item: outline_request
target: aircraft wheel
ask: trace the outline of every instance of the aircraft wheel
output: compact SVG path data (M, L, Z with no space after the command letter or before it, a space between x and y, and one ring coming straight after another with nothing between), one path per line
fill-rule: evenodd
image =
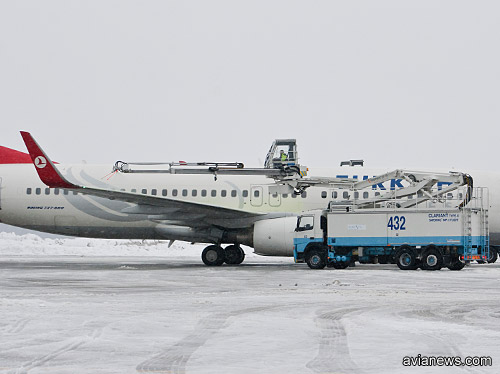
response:
M202 261L208 266L219 266L223 264L225 259L224 252L224 251L220 246L214 245L210 245L203 250L201 257L202 257Z
M443 265L443 257L441 253L438 248L431 246L424 250L422 258L422 269L427 270L440 270Z
M413 270L417 269L418 265L417 256L416 251L410 247L401 247L396 253L394 257L397 265L401 270Z
M236 265L241 264L245 258L245 254L243 250L240 246L236 245L232 245L228 246L224 249L225 261L227 264Z
M498 257L498 252L496 248L491 246L490 247L489 252L489 256L487 262L489 263L493 263L497 261Z
M456 271L458 271L464 268L462 267L465 267L465 263L461 262L460 260L456 259L455 262L454 262L447 266L449 270Z
M317 249L312 249L307 253L306 258L306 262L308 266L312 269L323 269L326 265L326 256L324 251Z

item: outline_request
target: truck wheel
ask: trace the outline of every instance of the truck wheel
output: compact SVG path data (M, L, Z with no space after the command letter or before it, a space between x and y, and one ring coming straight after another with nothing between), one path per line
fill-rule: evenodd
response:
M456 259L455 262L454 262L447 266L449 270L456 271L463 269L464 266L465 268L465 263L461 262L460 260Z
M401 270L413 270L417 269L418 265L417 260L417 255L415 250L409 247L401 247L396 253L394 257L397 265Z
M308 253L306 257L306 262L308 266L312 269L323 269L326 265L326 256L324 251L317 249L313 249L308 252Z
M202 257L202 261L208 266L219 266L223 264L225 259L224 252L224 251L220 246L214 245L210 245L203 250L201 257Z
M443 264L443 257L440 251L435 247L427 247L429 248L425 249L422 258L422 269L427 270L439 270L442 268Z
M491 246L490 247L489 252L489 256L487 262L490 263L494 263L497 261L498 257L498 252L496 248Z

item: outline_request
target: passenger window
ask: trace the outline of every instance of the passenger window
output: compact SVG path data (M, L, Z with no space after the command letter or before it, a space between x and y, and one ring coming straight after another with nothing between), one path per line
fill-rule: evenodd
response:
M349 200L347 199L349 199L349 195L347 191L344 191L343 194L343 199Z
M237 197L237 191L236 190L232 190L231 193L231 197Z
M54 189L54 194L57 195L59 195L59 189L57 188Z
M32 188L27 188L26 193L26 194L31 195L32 193Z
M197 196L197 191L198 190L194 189L192 191L192 196L195 197Z
M215 190L211 190L211 195L212 197L216 197L217 193L217 191Z
M138 191L135 189L131 189L132 194L133 193L136 193Z
M307 196L307 192L305 191L301 193L301 197L304 198L308 197Z
M328 197L327 196L327 192L326 191L322 191L321 193L321 197L324 198Z
M69 191L65 189L64 191L63 189L63 194L66 195L70 194L69 193Z
M380 196L380 192L375 192L375 196Z
M147 194L147 189L142 189L141 193L142 191L142 194Z
M167 189L163 189L162 192L162 196L167 196Z
M41 188L36 188L35 193L37 194L35 195L40 195L41 193Z
M226 197L227 195L227 191L225 190L221 190L221 197Z
M207 190L203 189L201 192L201 196L204 197L208 196L207 195Z
M243 190L242 192L242 196L246 198L247 196L248 198L248 190Z
M156 196L157 194L157 189L152 189L151 191L151 195Z
M312 230L314 226L314 217L312 216L302 216L298 218L297 224L296 231L305 231Z
M257 198L260 196L260 191L256 189L255 191L254 189L254 197Z
M77 195L79 193L77 191L73 191L73 195Z
M368 199L369 197L369 193L367 192L363 192L363 197L364 199Z
M45 195L49 195L50 193L50 188L46 188L45 191Z
M173 189L172 192L172 196L174 196L174 197L178 195L178 190L177 189Z
M293 193L292 192L291 196L293 199L297 198L297 194Z
M188 190L187 189L183 189L182 192L182 196L184 197L188 196Z
M337 199L338 197L338 192L337 191L333 191L332 196L333 199Z
M354 197L355 199L359 199L359 192L357 191L354 192Z
M287 198L288 196L288 194L282 194L282 198Z

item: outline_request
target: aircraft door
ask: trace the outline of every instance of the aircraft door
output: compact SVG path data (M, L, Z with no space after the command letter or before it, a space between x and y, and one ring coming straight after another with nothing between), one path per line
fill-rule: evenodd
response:
M277 207L281 205L281 196L279 193L275 192L276 193L271 193L271 191L268 191L269 199L269 205L275 207Z
M0 211L2 208L2 179L0 176Z
M263 202L263 187L261 186L252 186L250 192L250 201L252 206L262 206Z

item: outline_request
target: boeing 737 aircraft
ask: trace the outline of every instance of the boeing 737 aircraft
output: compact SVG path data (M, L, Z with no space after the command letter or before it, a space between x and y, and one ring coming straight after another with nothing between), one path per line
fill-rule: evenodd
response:
M167 169L149 171L140 164L133 173L128 163L117 163L113 169L110 165L70 165L53 163L29 133L21 132L29 154L0 146L0 222L11 225L50 233L97 238L177 240L210 244L203 250L202 259L206 265L239 264L245 259L240 244L253 247L256 253L268 256L293 256L293 245L289 235L295 228L297 214L306 210L325 209L331 200L351 199L349 192L325 187L310 186L305 190L294 193L277 193L275 180L268 174L277 171L268 167L275 160L297 159L294 140L286 141L270 150L264 172L246 173L242 165L237 164L234 169L208 165L204 173L198 168L175 169L171 164ZM500 181L500 173L470 172L476 185L490 187L490 259L494 261L497 255L496 246L500 246L500 196L497 191ZM341 167L336 170L328 170L329 177L366 179L384 173L389 170L369 170L362 167ZM389 183L376 185L361 194L360 199L369 199L383 191L401 187L401 181L396 179ZM300 173L300 169L292 167L292 172Z

